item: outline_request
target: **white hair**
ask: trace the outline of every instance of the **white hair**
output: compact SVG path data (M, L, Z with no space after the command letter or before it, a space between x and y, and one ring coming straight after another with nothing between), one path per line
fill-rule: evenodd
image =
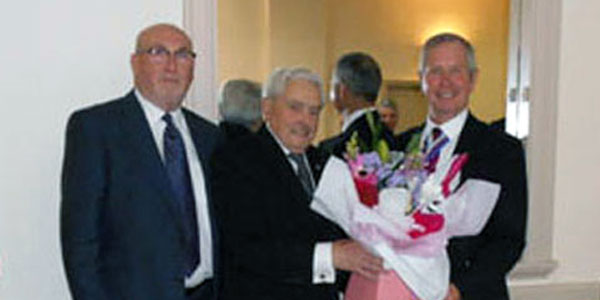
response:
M278 96L282 95L285 91L290 82L297 80L305 80L315 85L318 89L321 100L321 104L324 104L325 99L324 94L323 82L320 75L317 74L308 69L300 67L295 67L291 68L277 68L272 72L264 86L263 91L263 99L274 99Z

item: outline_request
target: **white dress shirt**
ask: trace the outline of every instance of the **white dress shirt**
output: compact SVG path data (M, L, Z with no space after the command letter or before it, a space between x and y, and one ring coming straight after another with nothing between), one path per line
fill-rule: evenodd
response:
M377 110L376 109L375 107L369 107L361 109L355 111L348 115L344 114L343 115L343 119L342 132L346 131L351 124L358 119L368 112L373 111Z
M196 203L196 214L198 217L198 229L200 248L200 262L198 266L191 275L185 279L185 287L193 287L198 285L205 280L213 276L211 225L208 213L207 198L205 187L205 180L202 168L201 162L195 148L184 116L180 108L174 111L170 112L175 125L180 132L182 136L188 162L194 196ZM164 163L164 149L163 138L166 124L162 117L166 112L148 100L143 97L139 91L135 90L135 94L138 100L141 105L151 130L158 150Z
M333 263L332 242L317 242L313 251L312 280L312 284L331 283L335 283L335 270ZM288 156L291 152L279 139L272 131L268 123L267 122L266 127L280 147L294 170L297 174L298 167L295 161L294 161ZM308 169L310 170L310 164L309 166L305 153L302 157ZM316 186L312 172L309 172L313 186Z

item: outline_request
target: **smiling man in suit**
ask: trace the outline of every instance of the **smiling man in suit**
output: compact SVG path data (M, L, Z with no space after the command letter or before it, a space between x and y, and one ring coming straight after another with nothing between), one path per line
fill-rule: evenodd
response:
M424 125L401 134L400 139L400 147L405 147L414 134L421 133L421 145L434 144L435 139L448 138L448 141L442 149L437 164L450 160L454 153L469 153L469 160L461 172L461 183L470 178L479 178L500 184L501 192L491 216L481 233L475 236L466 236L451 239L447 248L451 263L451 285L447 299L486 299L508 299L506 276L520 257L524 248L527 212L527 190L524 155L520 141L501 132L497 131L475 118L468 110L469 98L475 87L478 73L473 46L468 41L458 35L445 33L434 36L427 41L422 50L420 68L421 86L429 104L428 116Z
M266 124L256 135L248 135L229 142L215 153L212 161L215 204L218 216L223 225L224 264L223 283L220 293L224 299L252 299L256 300L277 299L311 299L315 300L338 299L340 277L336 270L354 271L373 278L382 268L382 260L367 253L358 243L345 238L340 228L310 209L313 190L318 182L326 156L310 145L317 129L318 117L323 104L323 87L319 76L305 69L277 69L271 75L263 91L262 109Z
M209 172L208 160L217 141L218 131L215 126L180 105L192 81L195 56L190 38L179 28L166 24L156 24L145 29L138 35L135 52L130 56L135 88L124 97L75 112L68 122L62 175L61 236L64 263L71 294L75 300L96 299L159 299L163 300L214 299L215 252L213 248L217 243L211 211L210 192L207 188Z

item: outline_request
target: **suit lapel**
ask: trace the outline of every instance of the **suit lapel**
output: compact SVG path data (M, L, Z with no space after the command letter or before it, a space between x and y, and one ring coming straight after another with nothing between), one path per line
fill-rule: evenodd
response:
M272 160L272 164L275 174L282 174L278 176L281 181L282 185L289 189L291 196L304 205L309 201L307 198L306 193L291 165L278 143L268 130L263 125L263 127L258 134L261 139L263 139L265 147L265 153L269 153L268 156Z
M160 199L164 201L168 209L176 221L181 230L183 230L180 213L174 202L166 171L163 165L162 160L142 108L136 98L132 91L125 98L124 105L120 119L120 127L122 131L124 139L128 142L128 148L132 150L132 159L142 172L138 173L147 178L142 182L149 182L148 186L143 188L151 188L156 190Z
M219 244L219 237L216 230L215 210L211 195L212 196L210 180L210 163L211 153L214 142L213 140L209 140L208 135L197 120L193 117L191 112L184 108L181 109L184 115L188 129L196 151L199 157L201 167L203 172L205 193L207 201L208 217L211 224L211 234L213 242L213 255L214 261L218 261L218 252L214 246Z
M463 169L460 173L460 184L462 185L466 180L472 176L476 163L477 152L480 144L482 141L482 136L484 127L483 123L478 120L469 113L465 124L460 134L458 142L454 150L453 154L464 153L469 153L469 160L463 168Z
M204 138L207 136L203 132L201 126L192 118L191 113L187 109L183 108L182 111L186 120L186 123L190 132L190 135L194 144L194 146L201 162L203 174L206 178L209 174L209 170L208 166L211 153L210 152L210 141Z
M469 113L465 124L459 136L458 142L454 150L453 154L462 153L467 153L472 152L475 147L482 129L477 120Z

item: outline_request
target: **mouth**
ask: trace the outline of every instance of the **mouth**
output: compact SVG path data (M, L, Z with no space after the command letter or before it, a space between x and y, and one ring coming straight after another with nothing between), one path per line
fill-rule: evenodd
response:
M291 133L294 135L304 139L312 137L312 130L307 126L303 125L299 125L291 128Z
M178 84L180 82L179 78L169 77L164 77L160 79L162 80L161 81L165 83L172 84Z
M452 91L442 91L435 94L438 99L444 100L448 100L456 98L458 96L458 92Z

